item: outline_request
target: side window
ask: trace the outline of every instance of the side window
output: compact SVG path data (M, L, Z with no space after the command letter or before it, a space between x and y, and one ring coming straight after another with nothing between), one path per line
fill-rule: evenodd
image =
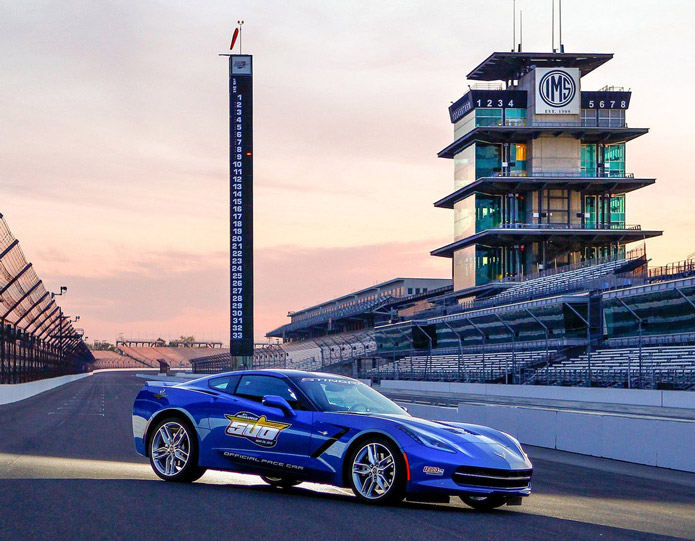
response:
M229 375L209 380L209 387L218 391L225 392L231 394L233 394L239 381L240 377L239 375Z
M285 398L293 408L302 409L296 393L290 388L285 380L271 376L257 375L246 375L241 378L235 394L244 398L256 401L260 403L265 395L275 395Z

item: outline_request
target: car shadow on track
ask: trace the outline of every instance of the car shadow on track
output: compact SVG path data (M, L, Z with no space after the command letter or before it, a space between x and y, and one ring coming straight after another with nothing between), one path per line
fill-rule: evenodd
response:
M0 529L7 539L24 538L60 539L81 538L118 539L163 536L174 539L190 538L291 539L453 539L472 538L495 539L507 537L518 539L558 538L593 539L602 536L612 539L644 539L644 532L514 511L510 508L490 513L481 513L454 505L407 503L395 506L374 506L362 504L349 494L318 492L307 488L279 489L259 484L209 483L177 484L154 480L32 479L2 479L0 483Z

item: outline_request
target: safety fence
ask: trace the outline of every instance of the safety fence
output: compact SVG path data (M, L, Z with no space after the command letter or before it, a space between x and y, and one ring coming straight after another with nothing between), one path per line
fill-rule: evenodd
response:
M76 321L64 314L54 297L63 295L68 289L62 285L57 293L48 291L31 263L27 261L17 239L12 234L4 218L0 214L0 383L21 383L46 378L86 371L87 364L94 360L82 337L82 332L71 325Z

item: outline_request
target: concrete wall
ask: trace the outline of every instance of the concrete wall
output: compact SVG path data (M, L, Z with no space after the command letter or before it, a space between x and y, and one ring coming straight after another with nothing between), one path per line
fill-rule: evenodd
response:
M692 456L695 445L695 421L666 419L591 412L573 412L553 409L518 406L466 404L462 403L456 408L406 403L407 408L413 415L432 419L464 422L489 426L510 434L525 444L635 463L691 472L695 472L695 461Z
M431 382L405 381L401 380L395 381L383 380L380 385L384 389L422 391L441 393L457 393L515 398L558 400L612 404L664 407L695 409L695 392L683 391L663 391L632 389L617 389L574 387L546 386L534 385L530 386L510 385Z
M70 375L18 384L6 384L0 385L0 405L16 402L26 399L62 385L90 376L91 372L86 374Z

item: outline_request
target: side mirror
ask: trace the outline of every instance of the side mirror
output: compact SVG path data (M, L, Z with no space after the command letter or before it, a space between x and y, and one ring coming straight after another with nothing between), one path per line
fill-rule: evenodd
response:
M296 414L294 410L284 398L279 396L273 395L265 395L262 400L262 404L263 406L276 408L282 410L286 416L295 416Z

